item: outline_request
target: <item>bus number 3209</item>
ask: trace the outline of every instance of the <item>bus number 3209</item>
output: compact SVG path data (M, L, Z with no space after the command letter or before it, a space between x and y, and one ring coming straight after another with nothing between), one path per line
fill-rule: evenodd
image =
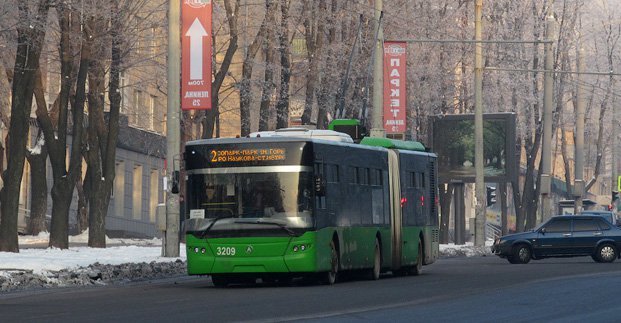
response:
M234 256L236 253L236 249L233 247L217 247L216 250L216 255L221 256Z

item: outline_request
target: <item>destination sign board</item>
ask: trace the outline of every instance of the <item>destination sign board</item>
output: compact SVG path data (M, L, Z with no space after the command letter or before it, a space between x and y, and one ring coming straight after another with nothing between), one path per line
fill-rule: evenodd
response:
M281 165L301 165L308 166L313 165L312 145L309 145L305 142L249 143L232 143L193 145L186 146L185 161L187 169L215 168L228 167L264 166Z
M210 162L214 163L219 162L242 162L265 161L269 161L286 160L286 149L282 148L266 148L264 149L214 149L210 151Z

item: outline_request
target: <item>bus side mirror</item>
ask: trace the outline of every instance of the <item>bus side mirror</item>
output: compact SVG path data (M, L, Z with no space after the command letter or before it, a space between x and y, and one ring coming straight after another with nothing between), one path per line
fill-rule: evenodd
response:
M322 175L316 175L314 179L314 185L315 195L318 196L325 196L325 185L326 187L325 181Z
M174 171L172 174L172 178L171 193L176 194L180 193L179 192L179 171Z

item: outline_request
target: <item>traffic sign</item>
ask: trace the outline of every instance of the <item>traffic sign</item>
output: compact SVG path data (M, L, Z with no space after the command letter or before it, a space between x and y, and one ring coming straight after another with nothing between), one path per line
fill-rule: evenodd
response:
M181 44L181 60L182 64L181 79L181 106L183 110L202 109L211 109L212 61L212 39L211 35L212 27L212 0L183 0L181 10L181 21L182 25Z

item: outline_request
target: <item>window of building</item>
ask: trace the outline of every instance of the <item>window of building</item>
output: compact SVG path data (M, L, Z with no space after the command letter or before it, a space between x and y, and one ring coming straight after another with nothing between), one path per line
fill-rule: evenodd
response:
M125 215L124 207L125 197L125 163L122 161L117 161L115 169L115 176L113 188L114 205L115 209L115 215L119 217L124 217Z
M150 95L149 102L149 116L148 123L149 121L148 128L150 130L155 130L155 125L156 107L157 97Z
M133 196L132 210L133 218L136 219L142 219L142 165L134 165L133 174L132 192Z
M127 104L125 96L125 92L127 84L127 79L125 73L126 72L120 72L119 75L119 82L120 102L120 113L126 115L127 113Z
M159 177L158 170L152 168L150 176L150 203L149 216L150 222L155 223L156 208L159 201Z
M143 92L140 90L135 90L134 93L134 102L133 107L129 113L128 114L128 121L130 125L136 125L138 120L137 121L137 116L139 112L144 110L143 107Z
M158 49L157 38L157 30L154 26L152 29L151 27L151 34L150 38L151 38L150 50L150 54L153 60L154 58L155 60L156 52L157 47Z

